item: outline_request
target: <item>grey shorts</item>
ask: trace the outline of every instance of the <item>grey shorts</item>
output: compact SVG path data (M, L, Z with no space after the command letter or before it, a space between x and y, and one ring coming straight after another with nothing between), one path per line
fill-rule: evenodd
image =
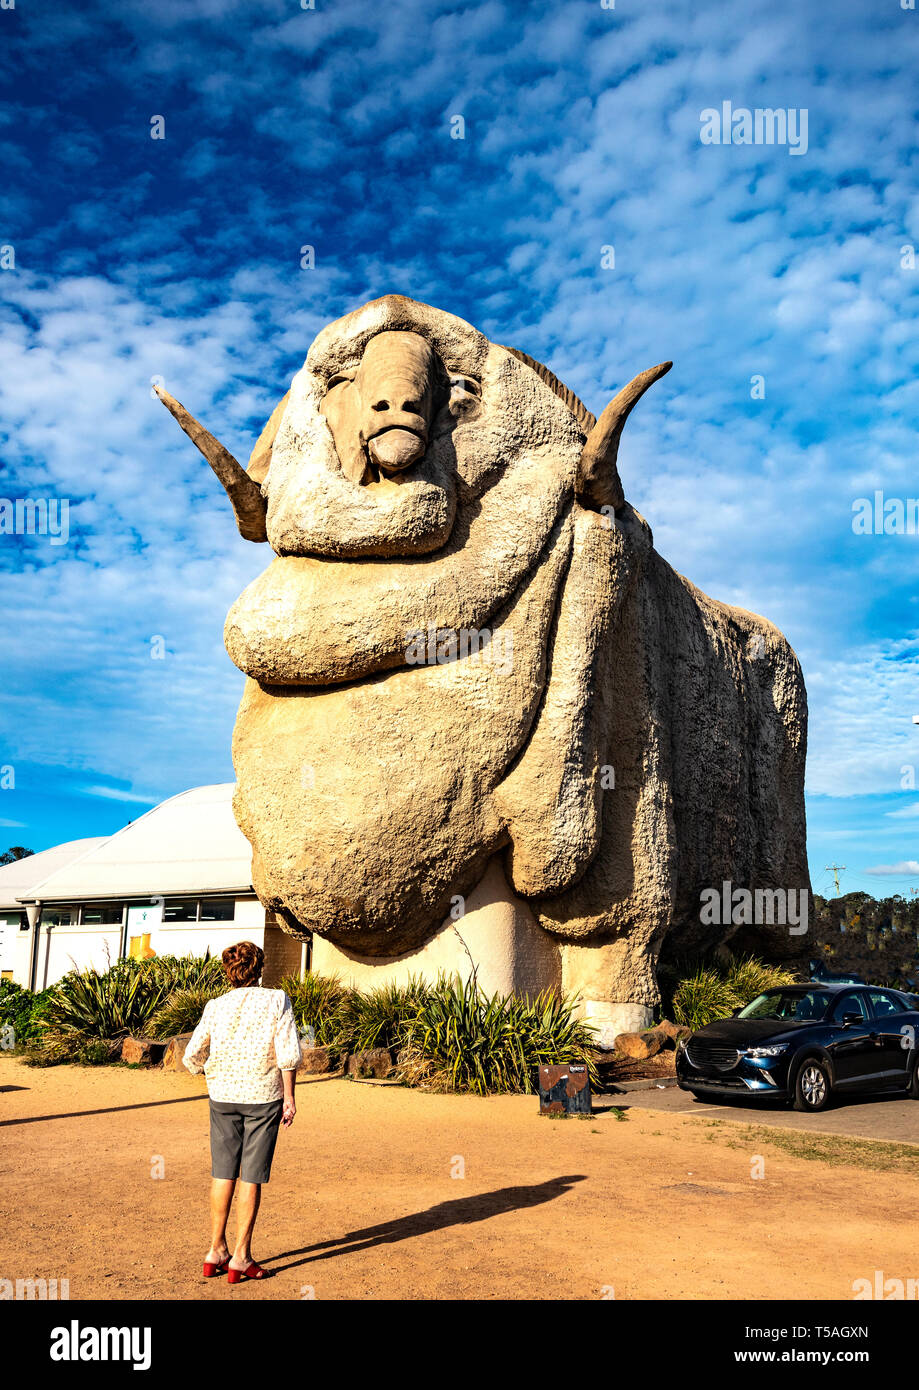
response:
M212 1163L212 1177L219 1179L239 1178L246 1183L261 1184L268 1182L283 1109L283 1100L264 1103L243 1104L210 1101L210 1136Z

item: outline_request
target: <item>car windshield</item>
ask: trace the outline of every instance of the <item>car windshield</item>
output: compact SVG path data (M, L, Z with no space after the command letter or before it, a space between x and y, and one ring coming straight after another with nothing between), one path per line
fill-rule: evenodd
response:
M764 992L739 1012L738 1017L757 1019L776 1019L792 1021L820 1020L824 1017L832 997L828 992L819 990L805 990L775 989Z

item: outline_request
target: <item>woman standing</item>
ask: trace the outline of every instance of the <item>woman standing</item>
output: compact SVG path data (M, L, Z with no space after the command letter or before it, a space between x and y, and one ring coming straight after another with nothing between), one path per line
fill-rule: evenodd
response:
M246 940L226 949L221 958L231 990L208 1003L184 1053L184 1065L194 1074L204 1071L208 1082L212 1165L211 1201L212 1243L204 1263L205 1278L227 1272L230 1284L267 1274L251 1257L251 1238L260 1202L261 1187L269 1178L279 1125L290 1126L296 1113L294 1097L296 1072L301 1060L299 1039L290 1000L283 991L260 988L265 952ZM226 1241L226 1225L237 1180L239 1179L237 1243L231 1257Z

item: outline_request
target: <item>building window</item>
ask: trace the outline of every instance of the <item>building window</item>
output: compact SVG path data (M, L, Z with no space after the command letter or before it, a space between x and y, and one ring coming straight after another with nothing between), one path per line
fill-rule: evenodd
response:
M60 908L52 907L42 909L41 922L43 926L52 927L76 925L77 920L77 910L72 908Z
M200 903L200 912L199 921L233 921L235 916L235 904L234 899L222 898L202 899Z
M4 925L15 928L23 929L27 927L28 923L25 913L19 912L8 912L4 913L0 913L0 926Z
M116 904L95 904L85 905L81 911L81 924L86 925L105 925L110 926L123 924L123 904Z
M162 919L164 923L196 921L197 917L197 900L193 899L165 899Z

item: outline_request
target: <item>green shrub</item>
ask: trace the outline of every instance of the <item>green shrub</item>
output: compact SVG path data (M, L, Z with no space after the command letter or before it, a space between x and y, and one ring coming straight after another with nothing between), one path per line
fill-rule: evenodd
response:
M794 983L795 975L783 967L769 965L751 955L734 960L727 971L726 980L735 997L735 1007L741 1007L751 1002L766 989Z
M150 1017L145 1034L152 1039L165 1040L175 1035L194 1031L208 1002L226 992L229 987L224 978L222 984L200 985L174 990Z
M393 983L376 988L366 993L354 993L349 1003L352 1043L354 1050L369 1050L375 1048L387 1048L397 1051L405 1044L408 1027L431 997L431 986L418 977L411 976L406 985L401 986Z
M0 985L0 1026L9 1024L13 1029L14 1045L27 1044L35 1040L39 1033L39 1024L48 1001L49 990L36 993L11 981L2 981Z
M702 967L680 980L674 990L672 1003L673 1021L695 1030L718 1018L729 1016L736 1006L734 993L723 976L713 968Z
M169 994L178 989L211 989L216 994L224 992L229 987L220 957L211 957L209 951L202 958L190 955L183 957L169 956L155 957L139 962L141 968L156 988L162 988Z
M317 1044L338 1051L351 1050L355 1018L355 1004L352 991L343 985L337 976L326 977L309 971L302 980L290 974L283 978L280 986L290 997L297 1026L301 1034L312 1028Z
M121 1040L129 1034L144 1035L153 1017L177 989L202 989L216 995L226 983L219 962L206 957L162 957L146 960L122 959L104 973L91 969L70 972L48 990L37 1024L35 1040L40 1057L33 1058L33 1064L72 1060L93 1063L104 1061L116 1053Z
M109 1039L141 1031L153 1007L162 1001L159 991L153 991L144 971L136 961L122 961L105 973L90 969L72 972L65 976L51 989L43 1024L44 1035L63 1041L71 1037L76 1048L79 1041Z
M594 1085L598 1076L589 1055L593 1042L593 1029L574 1017L574 1001L547 990L533 1000L511 996L485 996L473 978L464 982L441 976L420 1004L416 1016L407 1022L400 1062L401 1074L411 1084L423 1083L435 1089L469 1091L482 1095L497 1092L534 1092L536 1069L540 1063L585 1062Z
M730 1016L735 1010L748 1004L766 989L794 982L795 974L777 966L771 966L751 955L727 962L685 963L676 969L677 977L673 985L670 1005L673 1021L696 1030L717 1019Z
M586 1062L595 1085L598 1077L588 1056L593 1042L591 1027L574 1017L574 1002L548 990L533 1000L482 994L473 979L465 982L440 976L433 986L413 976L405 986L387 985L362 993L344 986L339 979L310 973L302 980L289 976L281 983L292 1002L299 1031L313 1030L317 1043L337 1053L383 1047L398 1054L404 1079L435 1088L476 1092L532 1092L539 1063ZM206 958L123 960L104 973L93 970L71 972L44 994L34 1044L26 1059L33 1065L50 1065L63 1060L94 1064L113 1060L124 1037L130 1033L162 1038L194 1029L208 1000L222 994L228 987L219 962ZM8 991L13 1007L23 1009L15 990Z

